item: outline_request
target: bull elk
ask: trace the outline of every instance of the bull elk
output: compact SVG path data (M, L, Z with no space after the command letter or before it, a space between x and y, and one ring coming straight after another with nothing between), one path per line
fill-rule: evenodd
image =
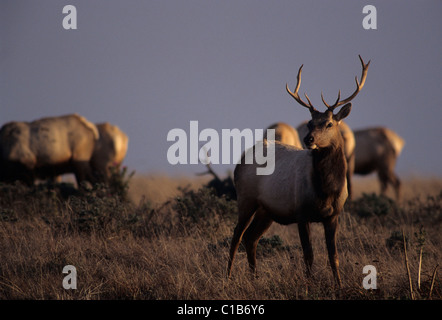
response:
M341 287L341 279L338 268L339 264L336 243L338 217L347 198L346 175L346 164L343 139L338 126L341 121L350 114L351 106L350 102L362 89L366 79L369 62L365 64L359 55L362 66L362 74L360 82L356 79L356 91L346 99L340 101L340 92L335 103L322 112L315 109L306 94L307 103L297 94L301 83L302 65L298 70L296 89L292 93L286 84L286 91L301 105L309 109L311 118L307 126L309 131L304 141L308 149L304 150L276 142L263 140L262 144L268 149L275 148L275 168L272 175L256 175L257 163L245 164L243 160L236 166L234 173L234 181L237 191L239 216L231 242L227 272L230 277L235 254L242 239L244 239L249 266L252 272L256 273L256 248L259 239L274 221L281 224L297 223L306 266L307 275L310 275L313 262L313 253L310 238L309 223L320 222L324 226L327 249L332 271L337 285ZM336 108L344 105L336 114L332 113ZM248 156L249 149L242 157Z

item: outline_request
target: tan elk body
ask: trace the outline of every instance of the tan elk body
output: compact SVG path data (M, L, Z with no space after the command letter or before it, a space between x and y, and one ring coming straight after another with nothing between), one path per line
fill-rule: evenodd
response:
M74 172L78 183L85 181L94 181L93 172L90 162L95 146L99 138L99 132L96 126L83 117L77 114L63 116L44 118L30 122L10 122L2 126L0 130L0 180L11 181L18 179L30 184L37 178L44 179L66 173Z
M373 172L377 172L381 187L381 194L385 194L389 184L394 188L395 192L396 200L400 200L400 189L401 183L399 178L394 171L397 160L405 144L404 139L400 137L396 132L384 127L375 127L355 131L356 146L355 151L355 168L354 173L364 175L369 174Z
M100 137L97 141L91 158L91 165L98 180L99 181L107 182L111 176L111 167L119 167L122 163L126 155L128 149L129 137L117 126L106 122L104 123L96 124Z
M272 175L256 175L257 164L245 164L243 160L235 167L234 180L237 191L239 216L232 238L227 271L230 277L234 258L240 242L244 239L249 265L252 271L256 272L256 248L259 239L274 221L283 224L297 223L308 275L314 262L309 233L309 222L321 222L324 227L329 260L336 282L340 286L341 282L336 243L338 217L347 198L346 173L346 161L344 153L344 142L338 126L341 120L349 115L351 108L350 102L362 88L365 82L368 65L360 58L363 70L360 84L356 78L357 89L349 98L340 101L340 92L334 105L328 107L327 111L321 113L315 109L306 94L307 104L298 95L301 79L302 65L298 72L298 83L293 93L286 85L287 92L300 104L310 110L312 119L308 124L309 133L304 139L308 151L276 142L263 140L262 144L268 148L275 148L275 169ZM344 105L337 114L333 114L333 109Z
M267 129L274 129L275 131L275 141L278 141L284 144L294 146L298 148L302 148L303 147L299 137L298 132L296 129L289 125L283 122L278 122L268 127ZM267 131L266 129L264 136L264 140L268 137L266 135Z

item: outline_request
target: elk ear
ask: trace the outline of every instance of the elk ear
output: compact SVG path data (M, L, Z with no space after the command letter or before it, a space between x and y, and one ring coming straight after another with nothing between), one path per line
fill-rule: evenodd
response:
M350 113L352 105L353 104L349 103L345 105L339 110L339 111L335 116L334 114L334 119L339 122L340 121L348 116Z

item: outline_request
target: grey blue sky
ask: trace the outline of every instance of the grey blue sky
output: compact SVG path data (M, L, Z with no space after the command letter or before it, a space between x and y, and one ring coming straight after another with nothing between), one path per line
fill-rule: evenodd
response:
M108 121L117 125L128 134L130 141L125 164L140 173L190 174L204 171L204 165L170 165L167 160L167 150L172 143L166 141L167 133L174 128L189 130L189 121L198 119L200 129L264 128L277 121L284 121L295 126L309 117L309 111L299 106L285 91L286 81L294 88L298 67L304 63L301 92L307 92L316 108L324 108L319 96L322 90L327 101L335 100L339 88L344 96L351 94L355 88L354 77L362 74L358 54L371 63L365 87L355 99L347 123L355 129L381 125L396 130L407 142L397 166L399 174L442 175L442 86L442 1L435 1L363 1L225 0L221 1L203 0L124 1L110 0L78 1L41 0L37 1L1 0L0 5L0 124L14 120L30 121L38 118L77 112L94 122ZM63 30L63 6L73 4L77 10L77 30ZM362 11L365 5L374 5L377 10L377 30L365 30L361 24L365 16ZM220 173L235 167L218 165L214 169Z

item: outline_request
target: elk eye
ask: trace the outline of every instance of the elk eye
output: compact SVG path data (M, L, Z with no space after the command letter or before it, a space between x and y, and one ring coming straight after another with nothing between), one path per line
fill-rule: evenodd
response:
M331 121L330 123L328 123L326 127L329 128L330 128L334 125L333 124Z

